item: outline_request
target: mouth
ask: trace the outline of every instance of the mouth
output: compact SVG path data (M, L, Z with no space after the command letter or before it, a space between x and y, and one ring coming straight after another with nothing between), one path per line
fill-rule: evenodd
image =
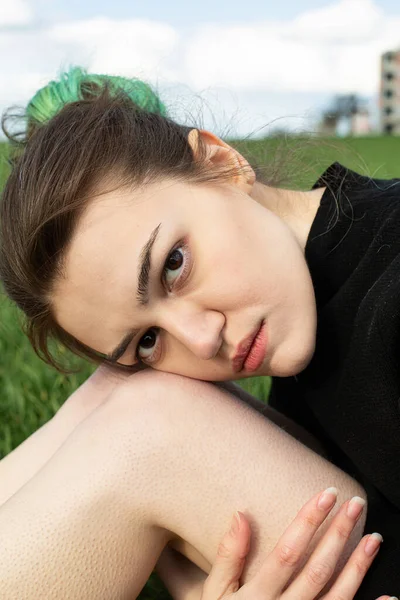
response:
M266 324L264 319L257 329L241 341L232 360L232 367L234 372L238 372L243 369L248 372L256 371L261 365L265 357L266 351Z

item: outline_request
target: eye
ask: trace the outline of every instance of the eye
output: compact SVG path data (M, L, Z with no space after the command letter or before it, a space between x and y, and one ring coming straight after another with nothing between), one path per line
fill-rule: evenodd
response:
M166 261L164 266L163 273L164 279L168 286L172 284L180 277L181 273L181 269L184 269L185 265L185 254L182 247L177 247L170 253ZM172 271L173 275L172 277L167 278L168 271Z
M145 334L140 339L137 346L136 353L136 357L139 362L143 360L149 360L151 361L155 352L155 347L157 347L157 337L159 330L159 328L154 327L147 330Z
M162 273L162 278L169 290L173 286L176 281L184 279L189 269L189 251L188 247L185 243L181 242L171 250L166 259ZM144 360L154 363L157 359L157 351L159 348L159 342L158 337L159 327L151 327L140 339L136 348L136 358L140 363ZM173 276L168 276L171 271Z

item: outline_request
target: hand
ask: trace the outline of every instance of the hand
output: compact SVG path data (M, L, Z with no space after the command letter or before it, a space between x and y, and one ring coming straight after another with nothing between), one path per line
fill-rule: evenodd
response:
M311 540L334 506L337 498L337 490L331 488L324 493L319 493L306 503L265 560L256 576L241 587L239 581L250 546L250 526L243 513L237 513L240 519L235 523L235 518L231 531L225 535L219 547L217 557L212 569L203 586L201 600L297 600L332 599L352 600L373 560L377 554L382 540L379 534L367 535L363 537L330 589L321 597L320 592L329 584L345 545L361 513L362 509L356 517L348 516L347 511L350 501L346 501L335 516L331 524L304 566L297 572L305 559ZM326 507L320 507L319 502L324 495L327 501ZM388 595L379 597L379 600L388 600ZM352 505L358 505L356 500ZM369 548L373 550L371 555Z

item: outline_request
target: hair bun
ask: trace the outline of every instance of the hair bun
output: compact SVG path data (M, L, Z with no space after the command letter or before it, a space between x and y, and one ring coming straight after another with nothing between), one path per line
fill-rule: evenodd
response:
M90 74L84 69L79 66L75 66L61 73L58 80L51 81L45 86L38 90L28 104L26 110L26 116L28 120L28 128L30 132L48 121L60 111L66 104L98 96L107 82L111 91L117 93L122 91L126 93L135 104L144 110L166 116L167 112L165 107L157 95L148 84L138 79L110 75Z

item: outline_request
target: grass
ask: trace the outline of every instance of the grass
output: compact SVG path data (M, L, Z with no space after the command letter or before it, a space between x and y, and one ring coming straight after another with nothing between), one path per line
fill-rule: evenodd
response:
M63 376L41 362L35 355L21 330L21 315L4 296L0 297L0 459L51 418L67 398L93 371L92 365L64 353L70 365L81 368L78 374ZM309 188L328 165L336 160L362 173L377 177L400 177L399 140L394 137L355 138L319 140L300 138L294 138L230 142L246 156L260 164L270 165L286 174L281 183L296 188ZM262 400L267 400L271 379L264 377L243 380L238 382ZM171 599L156 576L152 576L140 596L141 600ZM0 149L0 188L8 173L4 158L7 148L4 144Z

